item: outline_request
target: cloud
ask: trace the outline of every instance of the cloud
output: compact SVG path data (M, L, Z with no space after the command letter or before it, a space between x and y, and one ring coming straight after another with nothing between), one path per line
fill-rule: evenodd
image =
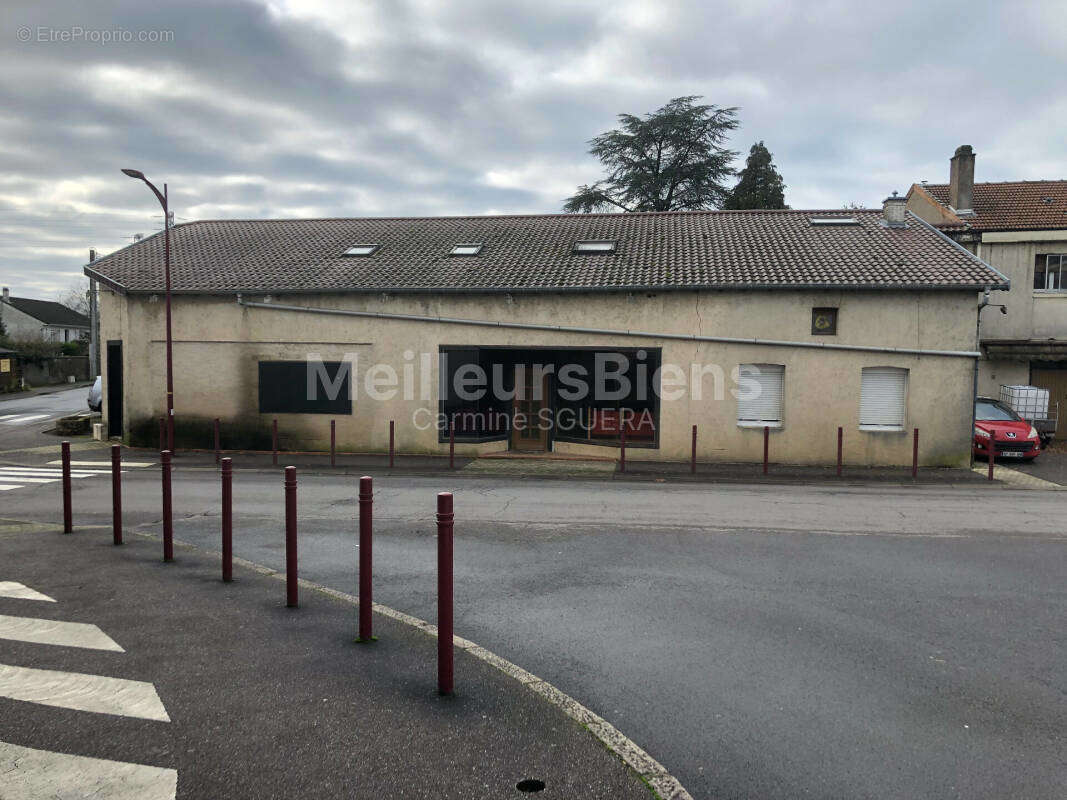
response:
M872 7L842 2L786 5L762 0L710 3L699 0L498 2L494 0L382 0L354 3L313 0L155 4L118 0L84 4L7 1L0 27L0 281L17 293L46 296L70 284L91 246L105 253L161 226L162 216L149 192L117 171L129 165L168 185L177 218L553 212L577 184L598 178L598 164L585 153L588 139L613 126L618 112L645 113L682 94L700 94L716 105L740 105L742 124L731 143L743 155L754 140L765 140L787 182L787 202L796 207L839 207L848 202L871 204L919 179L945 181L949 154L962 142L976 146L979 180L1065 176L1067 148L1061 135L1067 51L1031 34L1066 29L1057 3L991 4L901 2ZM111 43L61 36L79 30L113 33ZM162 41L141 41L141 32L170 34Z

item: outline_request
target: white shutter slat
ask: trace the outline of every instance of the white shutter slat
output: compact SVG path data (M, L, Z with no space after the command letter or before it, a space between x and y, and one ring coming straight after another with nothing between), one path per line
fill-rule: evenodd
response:
M784 376L784 365L747 364L740 366L740 374L759 384L759 391L756 397L738 400L738 422L781 424L782 416Z
M905 424L907 369L883 367L863 368L861 377L860 427L895 428L903 428Z

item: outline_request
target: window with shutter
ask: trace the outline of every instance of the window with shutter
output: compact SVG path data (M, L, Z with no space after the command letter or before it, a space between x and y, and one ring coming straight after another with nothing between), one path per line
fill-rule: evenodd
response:
M905 419L908 370L890 367L872 367L862 369L861 386L860 429L874 431L900 431L904 429Z
M768 364L742 364L739 368L741 387L738 392L738 425L759 427L766 426L774 427L782 425L784 366Z

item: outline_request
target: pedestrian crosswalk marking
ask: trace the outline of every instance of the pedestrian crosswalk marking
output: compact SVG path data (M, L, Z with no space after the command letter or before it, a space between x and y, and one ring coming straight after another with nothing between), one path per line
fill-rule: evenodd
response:
M61 480L63 475L62 468L52 466L28 467L5 466L0 468L0 491L12 490L35 484L53 483ZM110 468L104 469L79 468L70 470L71 479L80 479L111 474Z
M7 415L7 418L0 420L5 424L9 425L22 424L49 417L49 414L36 414L34 415Z
M21 583L13 581L0 581L0 597L5 597L15 599L36 600L56 603L54 599L29 587Z
M43 798L107 798L111 800L175 800L177 787L177 771L172 769L52 752L0 742L0 774L3 778L3 797L7 800L39 800Z
M32 668L0 664L0 697L68 709L169 722L169 717L152 683L90 674Z
M74 467L93 467L106 468L110 469L111 461L91 461L73 460L69 463ZM155 462L142 462L122 461L121 466L125 468L141 468L154 466ZM62 460L56 460L48 462L49 465L62 465Z
M97 626L89 623L80 623L4 615L0 615L0 639L4 639L34 643L122 652L125 651Z
M21 486L16 484L17 485L6 485L0 484L0 491L12 490L14 489L21 488Z
M36 475L62 475L62 469L53 467L18 467L6 466L0 468L0 474L6 474L19 475L23 474ZM86 476L98 474L109 474L111 470L97 470L85 468L73 468L70 473Z

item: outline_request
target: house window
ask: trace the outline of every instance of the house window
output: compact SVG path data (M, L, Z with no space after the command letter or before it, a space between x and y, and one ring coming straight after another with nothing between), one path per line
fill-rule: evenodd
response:
M784 382L784 366L769 364L743 364L739 366L738 413L738 425L744 427L780 427L782 423L783 392Z
M483 246L481 243L462 243L454 246L449 253L452 256L478 256Z
M1040 291L1067 291L1067 254L1041 254L1036 257L1034 276L1034 289Z
M350 362L295 361L259 361L259 413L352 414Z
M811 333L814 335L836 335L837 331L837 324L838 308L822 307L824 308L812 308L812 314Z
M861 370L860 430L875 431L904 431L905 420L908 370L894 367L872 367Z

